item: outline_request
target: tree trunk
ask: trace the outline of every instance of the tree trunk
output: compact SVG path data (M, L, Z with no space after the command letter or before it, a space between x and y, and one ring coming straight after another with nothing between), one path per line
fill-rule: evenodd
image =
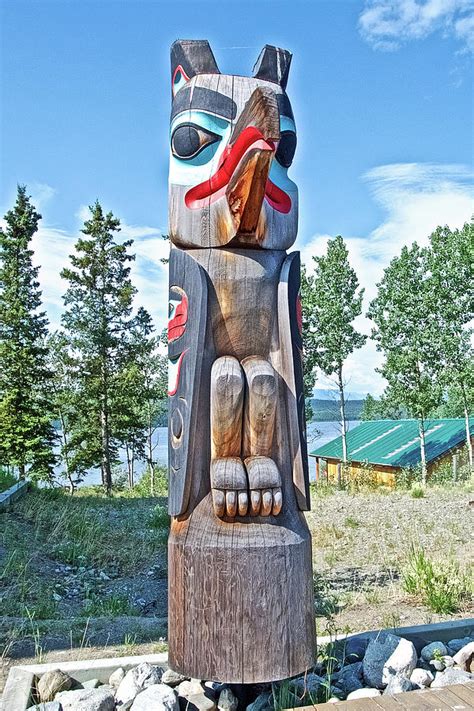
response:
M65 465L66 477L69 482L69 491L72 496L75 491L75 485L71 475L70 468L68 450L68 445L66 432L65 427L65 419L62 411L59 411L59 416L61 424L61 431L63 446L63 460Z
M338 384L340 403L341 426L342 440L342 460L344 464L347 463L347 435L345 410L344 393L344 388L342 378L342 367L340 367L338 371Z
M419 433L420 443L421 465L421 470L422 484L426 486L427 474L426 453L425 442L425 438L424 417L420 415L419 422Z
M463 400L463 406L465 422L466 434L466 442L468 451L468 455L470 471L472 474L473 466L473 448L470 431L469 416L469 411L465 388L464 385L461 385L462 396Z
M101 464L102 474L102 480L108 494L111 492L112 486L112 476L110 456L110 443L109 436L108 415L105 408L101 412L101 430L102 460Z
M150 476L150 492L151 496L154 496L154 478L155 470L154 472L153 453L153 446L152 442L153 430L151 419L151 415L149 411L148 420L147 445L147 463L149 468Z

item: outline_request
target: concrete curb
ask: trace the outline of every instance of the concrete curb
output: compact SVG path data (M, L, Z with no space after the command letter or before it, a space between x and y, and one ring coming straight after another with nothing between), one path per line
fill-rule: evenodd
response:
M111 673L118 667L122 667L127 671L142 662L168 667L167 660L169 656L165 653L117 657L64 662L59 661L45 664L28 665L11 667L0 704L0 711L25 711L33 702L31 698L31 692L35 678L55 669L59 669L70 674L79 682L83 682L89 679L96 678L103 683L107 682Z
M59 661L45 664L13 666L10 670L0 705L0 711L25 711L31 703L31 691L35 678L54 669L60 669L81 682L97 677L101 682L106 683L111 673L120 666L127 670L145 661L168 668L168 657L166 653L63 662ZM474 636L474 618L426 625L396 628L385 630L410 640L423 638L428 643L432 641L449 641L450 639ZM318 637L318 646L337 641L377 636L382 630L374 630L346 635L336 635L332 637Z
M21 481L19 482L0 494L0 511L4 511L8 509L16 500L26 494L30 485L30 481Z

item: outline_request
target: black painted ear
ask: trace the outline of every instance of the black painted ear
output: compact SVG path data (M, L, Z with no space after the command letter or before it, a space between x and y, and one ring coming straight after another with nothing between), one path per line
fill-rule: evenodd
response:
M287 83L292 56L290 51L269 45L265 45L259 56L253 70L253 77L279 84L285 91Z
M171 63L172 83L174 88L179 89L182 84L198 74L218 74L220 73L208 41L206 40L176 40L171 47Z

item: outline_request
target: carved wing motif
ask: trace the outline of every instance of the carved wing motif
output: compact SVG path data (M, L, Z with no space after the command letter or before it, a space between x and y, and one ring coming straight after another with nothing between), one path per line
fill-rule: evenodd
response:
M185 252L172 248L170 255L169 269L170 289L168 332L169 382L168 388L169 404L169 440L168 444L169 460L169 515L177 516L185 512L187 508L193 470L193 451L189 444L196 440L194 435L198 410L199 387L206 330L207 286L205 275L197 262Z
M290 447L290 456L293 462L293 480L297 502L301 510L310 510L309 478L306 433L304 388L303 383L302 357L301 308L299 293L300 289L300 256L299 251L289 254L283 263L278 290L278 320L282 361L284 370L282 374L286 382L289 395L287 408L288 418L288 435Z

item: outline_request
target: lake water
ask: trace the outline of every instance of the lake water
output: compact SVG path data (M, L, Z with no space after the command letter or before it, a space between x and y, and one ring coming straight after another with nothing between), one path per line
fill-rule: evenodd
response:
M307 426L308 446L308 451L310 452L337 437L340 436L341 430L340 423L331 421L329 422L315 422L311 423ZM167 467L168 451L168 432L166 427L157 428L155 435L156 446L155 453L155 458L158 463ZM93 469L86 475L83 485L95 485L101 483L100 469ZM145 468L144 463L138 462L136 465L136 481L140 478ZM309 463L310 478L313 479L315 475L315 465L314 458L308 457ZM360 423L358 420L347 422L348 431ZM125 462L125 453L121 452L123 459Z

